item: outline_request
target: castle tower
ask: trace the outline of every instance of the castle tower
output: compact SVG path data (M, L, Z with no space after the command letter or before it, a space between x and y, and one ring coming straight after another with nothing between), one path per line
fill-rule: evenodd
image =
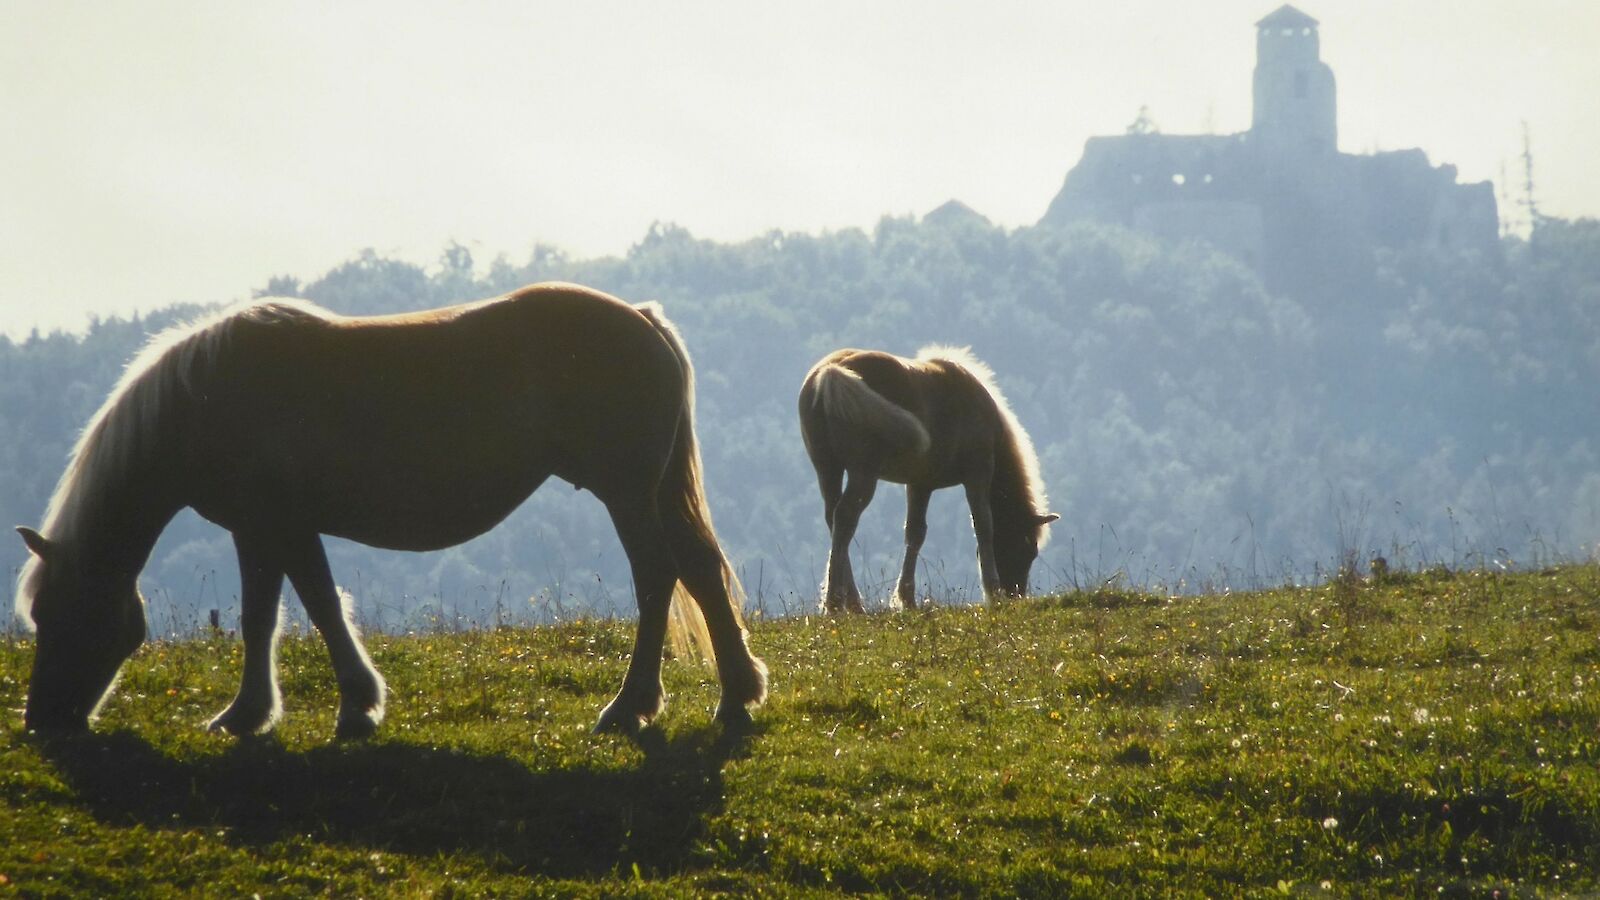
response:
M1320 60L1318 21L1287 3L1257 22L1257 60L1253 81L1254 110L1251 136L1264 153L1280 158L1307 158L1332 154L1337 150L1335 84L1332 70Z

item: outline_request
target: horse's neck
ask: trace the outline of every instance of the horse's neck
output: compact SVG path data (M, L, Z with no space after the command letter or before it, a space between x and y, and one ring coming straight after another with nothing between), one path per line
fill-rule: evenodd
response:
M1032 493L1027 473L1015 452L1009 446L997 457L991 500L991 511L996 522L1019 523L1031 520L1034 514L1032 507Z
M166 489L167 479L158 477L136 477L126 479L115 487L97 492L77 514L78 526L69 538L85 559L92 559L106 571L135 576L142 570L162 532L181 506Z

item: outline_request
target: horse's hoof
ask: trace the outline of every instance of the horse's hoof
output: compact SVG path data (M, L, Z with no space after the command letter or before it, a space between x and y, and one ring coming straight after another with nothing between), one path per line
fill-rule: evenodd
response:
M611 733L634 737L640 734L647 726L649 722L648 718L641 715L625 713L608 708L600 716L593 727L592 733L597 735Z
M80 719L63 719L43 721L25 721L24 726L28 734L47 741L58 739L67 739L87 735L91 732L87 716Z
M359 740L369 738L376 732L379 722L372 716L365 713L348 716L341 716L336 726L335 736L336 740Z
M231 707L207 722L206 731L213 733L225 733L235 737L245 737L261 733L269 727L272 718L270 714L265 715L241 712Z
M721 723L725 730L730 731L745 732L753 728L754 720L747 706L741 703L720 702L714 716L715 720Z
M602 710L593 729L593 734L616 733L633 736L647 727L665 707L665 695L658 690L652 695L648 690L638 691L624 687Z

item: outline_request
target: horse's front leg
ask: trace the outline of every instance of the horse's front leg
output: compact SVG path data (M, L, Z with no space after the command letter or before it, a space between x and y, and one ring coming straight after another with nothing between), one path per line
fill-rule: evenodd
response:
M927 532L926 516L932 490L924 487L908 484L906 488L907 512L905 528L905 555L900 575L896 587L896 597L903 608L914 609L918 606L915 579L915 569L919 553Z
M281 714L281 696L277 682L275 653L278 628L283 568L261 543L235 535L235 542L241 575L241 634L244 646L243 674L239 691L230 705L208 723L208 729L238 735L255 734L270 728Z
M594 727L596 733L612 731L635 735L651 722L665 706L665 695L661 680L661 665L672 593L677 581L676 568L654 505L645 501L607 504L634 578L639 615L634 647L622 685L613 699L602 711Z
M865 612L856 584L849 556L849 546L854 537L862 514L872 500L877 484L876 476L853 471L848 477L844 492L834 509L831 519L831 543L824 589L824 608L830 612L844 609L850 612Z
M986 600L992 604L1003 598L1004 594L998 574L993 545L993 521L989 480L984 478L967 482L964 486L971 513L975 536L980 575Z
M333 579L320 537L315 534L286 542L285 568L313 624L321 634L329 652L341 697L335 736L342 739L370 736L384 717L386 685L370 660Z

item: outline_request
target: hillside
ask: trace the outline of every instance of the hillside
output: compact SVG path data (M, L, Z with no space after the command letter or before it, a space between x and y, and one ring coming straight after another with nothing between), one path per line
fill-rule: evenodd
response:
M1242 588L1315 581L1346 551L1381 552L1398 568L1587 560L1600 540L1600 472L1592 387L1600 377L1600 222L1545 220L1529 240L1506 239L1502 260L1422 251L1373 259L1367 289L1307 303L1268 292L1253 272L1203 244L1168 245L1113 227L1002 229L970 215L885 218L876 229L815 235L776 233L733 245L698 239L679 227L657 226L622 258L574 259L540 246L522 263L476 261L459 245L428 269L367 252L309 282L274 277L262 290L303 296L344 314L399 312L485 297L543 279L577 280L634 301L660 300L685 337L698 369L698 422L710 498L727 551L769 614L811 609L827 551L820 498L799 436L794 404L802 375L821 355L846 345L910 354L927 343L966 345L989 363L1036 447L1059 522L1034 574L1036 591L1099 584L1109 577L1188 592L1210 583ZM632 610L628 570L609 521L595 498L552 483L487 536L438 554L395 554L330 540L334 576L355 594L367 627L403 630L458 615L471 622L546 622L562 609L603 616ZM72 443L146 333L194 311L167 309L135 321L106 320L80 335L0 342L0 517L8 524L36 524ZM238 621L235 554L226 533L185 512L158 543L142 581L163 633L188 631L217 608L225 625ZM922 582L947 595L977 596L970 522L956 490L934 495ZM857 571L880 598L899 567L903 498L886 485L862 521ZM21 565L21 541L0 541L0 569Z
M31 644L0 642L0 796L0 895L437 896L771 894L859 892L992 896L1467 894L1600 891L1600 568L1590 565L1525 574L1433 571L1372 584L1346 579L1323 587L1175 598L1106 592L833 620L799 617L755 622L753 644L773 669L773 694L748 739L729 742L707 723L716 692L703 667L679 662L666 667L672 706L640 743L586 732L623 670L632 627L621 621L579 621L547 627L374 636L369 644L394 693L379 738L334 746L332 676L319 644L291 633L281 647L287 717L274 737L241 742L201 733L198 726L232 696L240 645L228 635L148 645L133 658L93 737L49 744L18 731Z

